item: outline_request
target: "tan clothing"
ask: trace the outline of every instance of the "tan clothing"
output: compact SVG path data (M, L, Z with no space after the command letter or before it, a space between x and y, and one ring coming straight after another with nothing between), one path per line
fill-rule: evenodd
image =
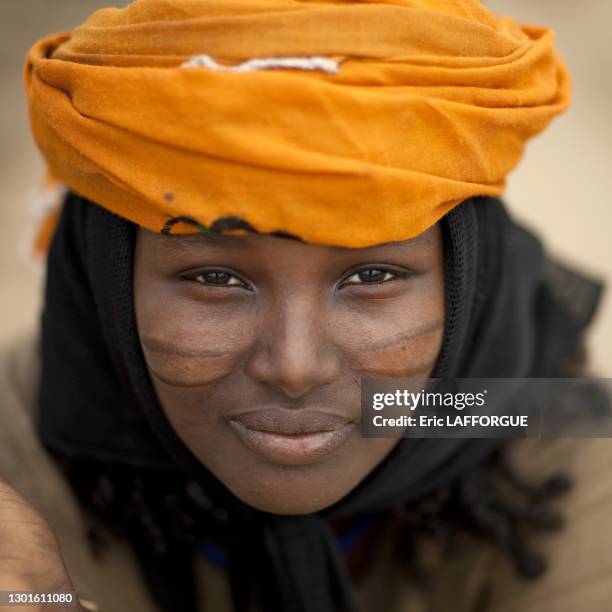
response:
M557 503L567 518L567 527L561 533L534 535L534 544L550 561L549 571L543 578L531 581L520 578L503 554L491 545L467 537L459 554L446 559L436 550L431 551L434 584L428 595L422 595L397 567L387 562L394 537L386 536L364 582L356 588L365 611L402 612L552 612L612 612L612 478L608 470L612 462L612 439L574 439L542 440L518 440L513 450L516 463L536 481L563 468L575 477L575 489ZM0 473L47 518L60 540L70 575L81 597L95 602L101 612L158 612L145 586L133 555L127 543L115 541L100 559L94 559L87 546L82 518L76 501L64 478L41 447L33 423L38 371L38 349L36 337L32 335L0 350L0 383L4 392L0 407ZM203 608L208 612L231 612L229 588L224 574L201 557L197 557L198 586L203 596ZM487 599L490 607L481 607Z

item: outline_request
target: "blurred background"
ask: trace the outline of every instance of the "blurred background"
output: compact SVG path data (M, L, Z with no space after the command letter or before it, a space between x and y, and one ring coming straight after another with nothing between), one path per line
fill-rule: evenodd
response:
M486 0L485 5L495 13L511 15L520 21L545 25L556 30L558 47L569 66L574 79L574 103L570 111L554 121L545 132L529 143L525 157L510 177L506 200L515 216L540 234L550 251L585 271L607 280L609 289L589 335L593 369L600 376L612 377L612 205L608 200L612 195L612 37L608 34L612 23L612 2L608 0L537 0ZM79 24L95 9L110 5L125 6L128 2L105 0L4 0L2 4L0 30L0 84L5 97L0 109L0 180L3 187L3 204L0 208L0 277L2 284L0 307L0 343L35 327L38 319L44 275L28 255L32 224L30 207L44 173L41 159L30 136L26 102L22 84L22 67L27 50L37 39L48 33L67 30Z

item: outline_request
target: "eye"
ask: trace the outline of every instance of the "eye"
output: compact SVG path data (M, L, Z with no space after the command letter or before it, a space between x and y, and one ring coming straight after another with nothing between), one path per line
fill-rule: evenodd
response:
M381 268L370 267L368 268L364 268L355 272L344 280L342 285L367 284L374 285L388 282L398 278L402 278L407 276L407 273Z
M181 277L187 280L191 280L206 286L225 287L241 287L250 290L250 287L243 281L233 274L224 270L206 270L184 275Z

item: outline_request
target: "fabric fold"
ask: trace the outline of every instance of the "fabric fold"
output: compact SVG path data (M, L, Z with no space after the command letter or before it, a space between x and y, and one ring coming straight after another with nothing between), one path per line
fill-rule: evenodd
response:
M434 1L354 2L255 0L251 2L138 0L126 8L101 10L73 32L51 36L31 47L24 73L33 133L53 175L77 193L157 233L172 219L188 216L206 228L223 216L238 217L260 232L286 232L309 242L357 248L412 238L428 228L461 201L474 196L501 194L507 177L522 156L525 144L570 104L570 75L555 49L553 32L543 27L521 25L506 17L497 19L475 0ZM337 73L284 66L237 73L189 64L190 57L207 54L216 65L230 67L254 59L318 56L338 62ZM194 232L194 224L175 223L174 233ZM384 205L385 215L372 214Z

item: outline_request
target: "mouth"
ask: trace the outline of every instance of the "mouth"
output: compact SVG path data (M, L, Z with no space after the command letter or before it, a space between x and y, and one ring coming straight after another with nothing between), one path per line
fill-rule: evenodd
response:
M301 409L270 408L263 410L232 415L227 422L243 444L252 451L271 462L279 465L294 466L311 464L323 459L341 446L356 429L356 423L347 418L323 412Z

